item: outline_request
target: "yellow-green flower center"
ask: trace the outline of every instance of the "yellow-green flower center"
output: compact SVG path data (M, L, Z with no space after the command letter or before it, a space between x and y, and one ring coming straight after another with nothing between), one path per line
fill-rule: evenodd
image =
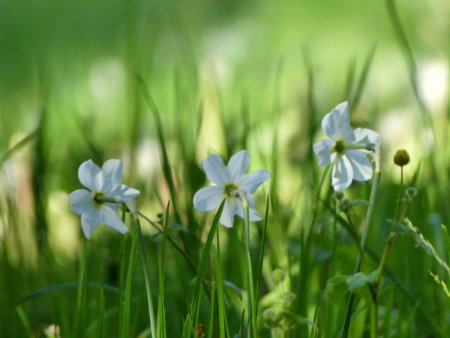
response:
M93 195L93 200L96 205L100 205L104 203L104 199L105 195L101 192L94 192Z
M232 192L233 192L239 189L239 188L236 184L232 183L229 183L224 186L224 192L227 197L233 197Z
M340 155L344 154L345 150L345 145L343 140L340 139L336 141L333 147L333 150L339 155Z

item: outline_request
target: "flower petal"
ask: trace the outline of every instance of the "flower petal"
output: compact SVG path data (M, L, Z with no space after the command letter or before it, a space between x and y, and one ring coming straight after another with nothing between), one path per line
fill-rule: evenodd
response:
M100 209L94 209L94 211L90 213L88 213L82 214L81 219L81 223L83 232L85 236L88 240L90 239L93 232L97 227L101 221L102 217L102 215L100 211Z
M327 139L316 142L313 146L313 150L318 160L319 167L320 166L327 166L331 164L331 155L332 151L333 143L331 140Z
M381 140L380 135L376 132L372 130L365 128L357 128L353 131L354 139L354 143L363 144L374 144L374 145L380 142Z
M257 188L265 181L270 178L271 178L271 174L266 170L255 170L243 176L239 179L238 179L236 183L238 184L240 190L242 190L249 194L254 194Z
M242 150L233 155L230 159L228 163L227 167L231 176L231 181L235 182L236 181L242 176L243 176L246 171L248 168L250 160L250 156L248 152L246 150Z
M117 211L111 207L105 204L102 208L103 219L103 223L107 226L123 234L127 232L129 230L126 226L122 221Z
M203 160L202 165L208 179L212 182L219 186L222 186L230 182L231 178L228 170L225 166L222 159L218 156L214 154L210 154L207 158Z
M119 201L131 201L139 195L140 195L140 191L123 184L122 184L118 187L106 196L113 198L114 198Z
M114 190L119 187L122 179L123 171L123 164L121 160L115 159L110 159L104 163L102 167L103 183L102 191L106 193L110 192Z
M222 188L215 186L210 186L199 189L195 194L193 200L194 208L199 211L209 211L217 208L225 196Z
M226 199L224 205L220 220L220 223L226 227L229 228L233 227L234 221L234 217L237 211L239 203L241 203L236 199Z
M344 139L347 141L352 141L346 138L353 137L352 130L350 126L350 122L347 102L343 102L331 110L332 111L325 116L322 121L322 128L328 137L334 141L338 139Z
M91 212L94 207L91 192L85 189L80 189L73 191L69 196L70 203L70 207L72 211L78 214L88 213Z
M92 191L96 192L100 192L103 184L103 180L101 170L91 159L82 163L79 168L78 172L78 176L81 183L87 188Z
M351 163L353 171L353 179L357 181L366 181L371 179L373 174L372 164L367 157L367 155L364 151L358 150L347 150L346 153Z
M249 220L252 222L254 222L262 220L262 216L252 207L251 206L249 202ZM242 203L241 202L238 206L237 212L238 216L244 219L244 212Z
M346 156L336 156L335 163L333 168L332 177L332 184L336 192L337 191L341 191L345 189L351 185L353 178L353 171L352 166L349 160Z

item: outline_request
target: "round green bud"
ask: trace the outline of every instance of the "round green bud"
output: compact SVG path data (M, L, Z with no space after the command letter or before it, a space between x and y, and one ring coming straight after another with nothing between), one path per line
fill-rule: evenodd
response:
M408 152L404 149L399 149L395 154L393 159L395 164L401 167L402 167L408 164L410 160L410 158Z
M339 209L344 212L345 212L351 208L353 204L352 203L349 199L345 199L344 197L344 199L340 201L339 205Z
M284 281L286 277L286 273L282 270L280 269L276 269L272 272L272 276L275 282L280 283Z
M290 306L295 300L296 299L296 295L294 293L290 292L286 292L283 296L283 300L284 300L286 306Z
M334 192L334 198L339 201L341 201L344 197L344 193L339 191L335 191L337 192Z
M281 320L282 318L282 316L280 312L271 308L270 308L263 311L263 319L267 326L268 325L270 327L276 327Z
M418 193L416 188L412 187L408 187L405 191L405 195L412 197L415 197L417 194Z

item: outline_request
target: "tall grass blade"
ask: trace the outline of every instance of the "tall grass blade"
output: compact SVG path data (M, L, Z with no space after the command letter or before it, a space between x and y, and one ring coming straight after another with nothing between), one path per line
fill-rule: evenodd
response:
M126 277L124 283L124 291L123 306L120 327L120 338L126 338L132 336L131 328L131 324L132 318L131 319L132 297L132 292L133 280L136 262L136 258L137 242L138 240L136 236L133 236L130 252L128 260L128 267Z
M13 155L18 151L29 143L36 139L39 136L41 127L39 126L34 130L14 145L3 154L0 159L0 167L2 167L5 162Z
M355 92L351 98L350 101L351 106L354 111L356 108L359 104L363 91L365 87L371 66L372 65L376 50L376 46L375 45L370 48L367 56L364 63L362 71L359 78Z
M168 155L165 135L160 113L158 108L150 93L150 92L144 80L139 76L137 76L137 80L139 84L145 100L149 107L153 115L154 120L156 124L156 129L161 149L162 157L162 164L164 176L169 189L170 194L176 222L181 224L181 218L178 207L177 201L177 197L174 180L173 178L170 160Z
M158 302L157 325L157 338L165 338L167 334L166 323L165 292L165 257L166 245L169 227L169 221L170 201L166 207L164 223L164 233L162 246L160 254L159 273L159 287Z
M75 318L74 337L81 337L85 326L86 300L86 289L88 261L88 244L84 241L81 250L80 257L79 276L78 281L77 296Z
M268 220L269 214L270 200L270 196L268 196L266 202L266 206L265 210L264 219L263 230L261 235L260 246L258 265L256 273L255 286L257 300L255 310L258 314L259 306L259 301L261 290L262 274L264 257L265 249L265 243L267 231Z
M105 299L104 290L105 289L101 288L99 293L98 304L99 310L98 308L97 321L97 331L96 338L103 338L104 336L105 316Z
M195 279L195 283L193 295L190 304L188 312L183 331L182 337L186 338L195 336L196 327L195 327L198 322L201 298L201 288L202 284L207 268L212 244L222 212L224 204L224 200L218 209L216 214L213 220L202 254L201 258L200 263L197 269L198 273Z
M219 333L219 338L225 338L225 331L226 333L225 327L226 317L225 298L223 278L222 262L220 248L220 228L216 232L216 285L217 293L218 311Z

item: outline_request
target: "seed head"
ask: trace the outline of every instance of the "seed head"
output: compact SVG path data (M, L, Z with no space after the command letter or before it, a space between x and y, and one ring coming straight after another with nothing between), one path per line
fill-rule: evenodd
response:
M275 282L280 283L284 281L286 276L286 274L283 270L279 269L275 269L272 273L272 276Z
M410 158L408 152L404 149L399 149L395 154L393 159L395 164L401 167L402 167L408 164L410 160Z

